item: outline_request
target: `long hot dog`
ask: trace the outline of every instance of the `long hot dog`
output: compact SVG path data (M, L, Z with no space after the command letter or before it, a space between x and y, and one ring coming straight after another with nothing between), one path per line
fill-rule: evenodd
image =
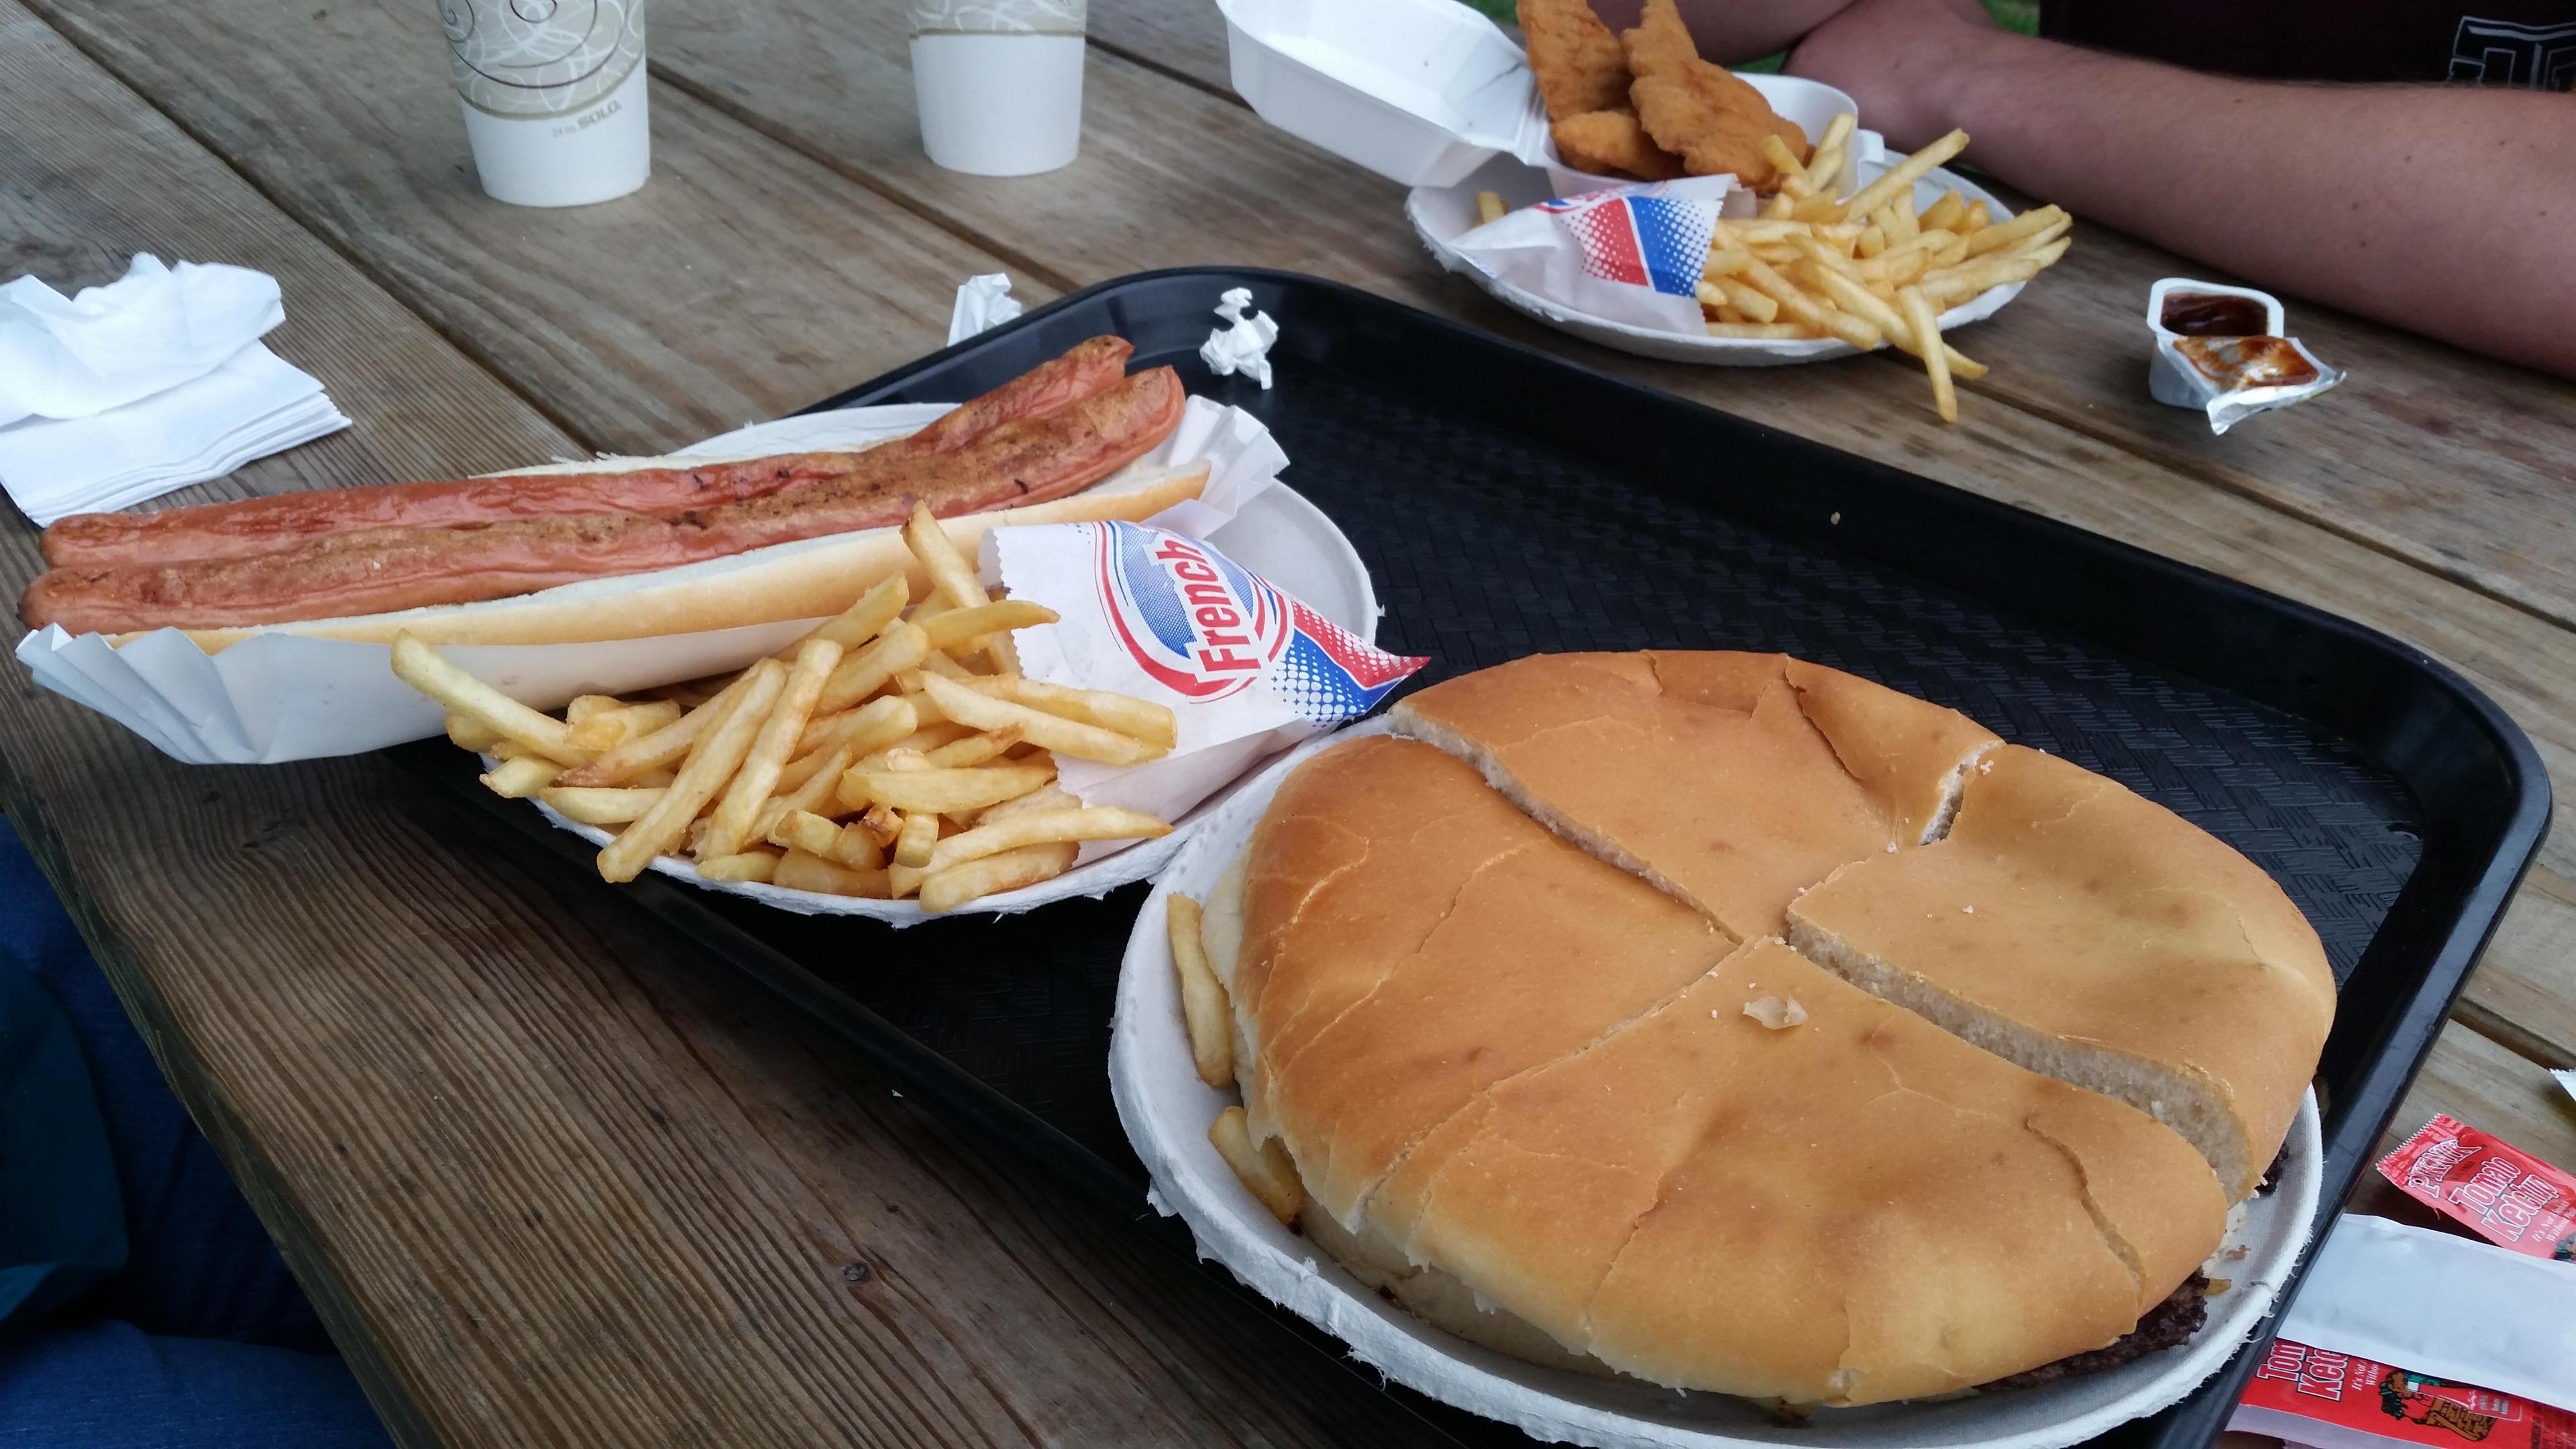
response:
M376 528L329 534L283 550L226 559L142 567L58 568L39 577L26 593L21 614L32 628L56 623L75 633L271 623L503 598L580 580L674 567L780 543L898 523L919 499L942 518L1052 498L1086 487L1147 452L1176 427L1186 398L1176 373L1160 367L1037 417L1005 421L946 451L898 457L887 466L791 486L760 497L684 511L668 518L636 513L603 513L442 527Z
M1009 422L1038 418L1118 386L1133 347L1122 338L1096 337L943 416L917 433L865 451L789 454L730 463L575 474L541 474L410 483L282 495L140 515L92 514L64 517L44 533L43 550L51 567L86 569L235 558L289 549L327 535L391 528L441 527L593 514L638 513L665 517L832 480L895 470L907 460L953 453Z

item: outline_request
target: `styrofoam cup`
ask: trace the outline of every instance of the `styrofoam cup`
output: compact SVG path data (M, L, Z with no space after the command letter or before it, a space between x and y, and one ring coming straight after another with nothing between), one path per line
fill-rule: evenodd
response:
M1085 39L1080 33L980 33L932 32L911 39L911 61L923 141L931 161L945 169L988 177L1028 175L1058 169L1076 158L1080 135Z
M521 206L553 207L589 204L632 193L644 184L650 172L649 111L642 0L439 0L471 153L484 192L498 201Z

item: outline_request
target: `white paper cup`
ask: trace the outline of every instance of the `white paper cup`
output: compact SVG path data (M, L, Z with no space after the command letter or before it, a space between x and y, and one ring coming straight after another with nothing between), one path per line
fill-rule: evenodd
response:
M485 194L505 203L541 207L584 205L632 193L646 182L650 161L643 0L441 0L440 11L471 149Z
M911 39L911 61L924 146L932 162L946 169L974 175L1015 176L1052 171L1073 161L1079 146L1085 41L1081 33L975 32L940 31L917 34Z

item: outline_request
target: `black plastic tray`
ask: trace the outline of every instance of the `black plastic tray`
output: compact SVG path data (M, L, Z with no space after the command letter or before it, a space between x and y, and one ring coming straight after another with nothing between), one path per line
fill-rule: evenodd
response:
M2266 593L1890 468L1793 438L1342 286L1290 273L1197 269L1143 274L1099 285L817 406L959 399L986 390L1085 337L1111 331L1134 341L1140 364L1175 363L1192 389L1262 416L1294 460L1286 479L1334 518L1369 563L1385 613L1379 644L1435 660L1416 685L1532 652L1653 646L1779 650L1853 671L1964 711L2005 735L2103 771L2209 829L2270 870L2317 926L2344 994L2322 1064L2328 1213L2347 1196L2542 835L2550 808L2546 777L2524 733L2457 675L2398 641ZM981 1125L1121 1212L1136 1215L1145 1178L1115 1119L1105 1069L1119 956L1144 887L1013 918L940 921L900 932L862 919L793 917L647 875L620 894L825 1023L904 1089ZM1275 390L1210 376L1195 356L1220 291L1237 285L1281 323ZM2251 1351L2187 1401L2101 1441L2180 1449L2216 1435L2256 1355ZM411 758L591 878L589 846L476 789L453 752L433 742ZM1431 1432L1484 1444L1528 1441L1405 1395Z

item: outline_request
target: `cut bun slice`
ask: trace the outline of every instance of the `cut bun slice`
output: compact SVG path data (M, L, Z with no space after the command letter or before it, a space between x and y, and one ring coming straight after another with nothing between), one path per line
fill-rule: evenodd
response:
M793 542L681 567L584 581L504 599L350 617L253 626L183 630L209 655L261 634L278 633L385 644L404 631L433 646L560 644L660 637L831 616L894 572L907 572L918 593L926 583L897 525ZM1177 503L1200 496L1209 468L1200 464L1184 468L1130 470L1077 494L1043 503L946 518L941 525L970 559L985 532L998 527L1109 520L1141 521ZM560 466L596 469L595 463Z
M1848 862L1918 843L1943 820L1967 761L1996 742L1994 735L1954 712L1850 676L1770 655L1718 652L1536 655L1444 682L1411 696L1392 711L1392 727L1474 764L1496 788L1559 834L1696 907L1738 939L1781 934L1795 895Z
M2175 1128L2205 1155L2234 1200L2250 1194L2281 1144L2332 1021L2336 988L2316 934L2270 876L2214 837L2108 779L2039 752L2009 745L1987 756L1970 776L1953 828L1940 844L1850 865L1791 906L1793 944L1848 979L2022 1065L2132 1103Z
M1286 781L1247 848L1240 907L1220 906L1211 956L1239 958L1223 968L1241 1019L1246 1106L1255 1137L1278 1136L1290 1150L1313 1198L1342 1223L1357 1225L1361 1201L1420 1135L1502 1078L1574 1051L1700 977L1735 944L1697 913L1632 876L1605 866L1522 815L1463 764L1422 743L1376 735L1323 751Z

